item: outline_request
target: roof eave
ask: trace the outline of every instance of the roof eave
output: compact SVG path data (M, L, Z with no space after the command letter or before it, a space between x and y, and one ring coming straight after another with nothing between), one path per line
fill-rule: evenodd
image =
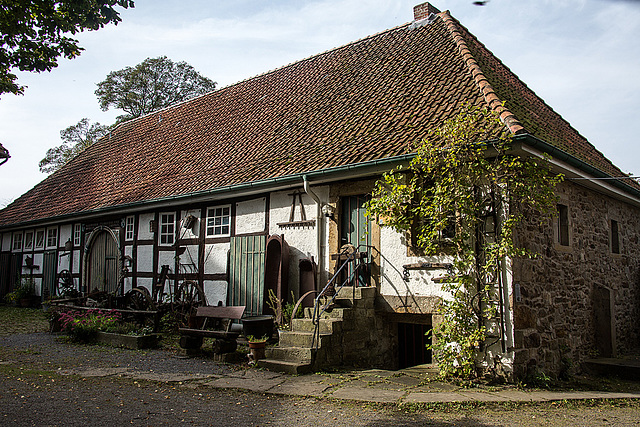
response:
M614 177L594 167L582 160L530 134L521 134L513 137L513 148L516 150L521 150L532 155L548 154L551 158L552 165L568 179L585 186L640 207L640 190L637 189L626 183L619 177Z
M303 187L304 176L313 185L319 185L348 178L355 179L378 175L399 165L409 163L415 154L407 154L398 156L312 171L302 172L286 176L226 186L208 190L173 196L118 205L81 212L59 215L31 221L25 221L0 227L0 231L10 231L14 229L29 227L39 227L66 221L84 221L99 217L122 214L129 214L137 212L217 201L231 197L235 198L298 187Z

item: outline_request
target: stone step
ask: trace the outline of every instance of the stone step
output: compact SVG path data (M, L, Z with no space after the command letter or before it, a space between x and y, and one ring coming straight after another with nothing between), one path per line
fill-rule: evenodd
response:
M283 360L267 359L260 359L257 363L258 367L264 368L274 372L279 372L293 375L304 374L312 372L312 364L310 363L287 361Z
M342 321L338 319L320 319L319 325L318 325L320 333L340 333L342 330ZM316 326L311 318L307 318L303 319L293 319L292 324L292 331L299 332L313 332Z
M314 339L314 332L309 332L280 331L279 346L284 347L290 346L295 347L311 347ZM325 347L330 345L331 337L333 335L326 333L321 333L318 338L320 343L315 343L315 347Z
M352 301L357 300L374 300L376 296L376 287L343 287L337 292L336 299L348 300Z
M302 363L312 363L313 353L312 348L293 347L287 347L277 346L275 347L267 347L265 350L265 358L270 359Z
M353 321L355 315L351 308L345 307L340 307L336 305L329 311L325 311L320 315L320 319L326 319L348 321ZM312 319L313 313L313 308L305 308L305 318Z

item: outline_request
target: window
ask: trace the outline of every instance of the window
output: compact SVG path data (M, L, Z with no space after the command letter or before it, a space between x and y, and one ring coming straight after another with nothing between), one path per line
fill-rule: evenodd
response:
M74 227L74 246L80 246L81 244L81 224L75 224Z
M160 216L160 244L165 245L171 245L174 243L175 229L175 214L171 213L161 213Z
M557 215L557 233L556 240L560 245L565 246L569 246L569 223L568 206L562 204L558 204L557 207L558 212Z
M15 251L21 251L22 249L23 240L23 236L22 232L17 232L13 233L13 239L12 250Z
M616 220L611 220L610 228L611 236L611 252L615 254L619 254L620 252L619 234L618 223Z
M210 208L207 211L207 223L206 236L230 236L230 205L225 206Z
M45 230L43 229L39 229L41 230L36 230L35 239L35 249L44 249L44 242Z
M130 241L134 240L134 216L127 216L125 220L125 240Z
M24 249L25 251L34 249L33 248L33 231L26 231L24 235Z
M46 247L47 249L56 248L57 246L57 236L58 238L57 228L51 228L47 229L47 234Z

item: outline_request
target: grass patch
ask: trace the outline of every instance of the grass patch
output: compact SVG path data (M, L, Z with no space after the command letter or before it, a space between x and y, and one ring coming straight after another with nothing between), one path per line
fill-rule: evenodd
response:
M0 306L0 336L16 334L25 334L39 332L47 332L49 328L48 320L49 314L39 309L15 307L9 306Z

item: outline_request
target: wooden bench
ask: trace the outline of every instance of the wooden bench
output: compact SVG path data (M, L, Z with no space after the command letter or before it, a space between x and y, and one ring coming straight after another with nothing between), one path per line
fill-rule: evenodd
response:
M230 353L235 351L237 347L237 339L240 333L231 331L232 321L241 319L244 316L245 306L206 306L197 308L195 319L196 324L203 325L199 328L179 328L180 337L180 346L185 349L192 350L198 349L202 346L203 338L216 338L213 347L215 354Z

